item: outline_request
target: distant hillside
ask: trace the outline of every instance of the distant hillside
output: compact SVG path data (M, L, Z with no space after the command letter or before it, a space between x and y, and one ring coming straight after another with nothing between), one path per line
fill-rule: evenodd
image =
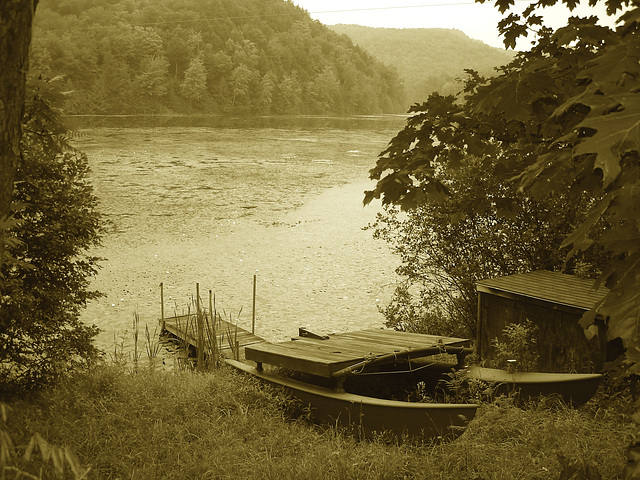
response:
M306 11L284 0L40 0L35 19L30 73L48 77L63 76L63 89L69 93L65 108L66 113L103 114L159 113L264 114L366 114L399 112L407 110L401 83L395 72L352 44L351 40L312 20Z
M422 102L434 91L445 93L454 93L459 91L459 84L454 80L463 76L465 68L475 69L485 76L495 72L494 67L508 63L513 57L513 53L487 45L480 41L471 39L459 30L431 28L427 29L402 29L365 27L356 25L335 25L328 27L336 32L348 36L356 44L385 64L396 67L399 74L404 81L409 103Z

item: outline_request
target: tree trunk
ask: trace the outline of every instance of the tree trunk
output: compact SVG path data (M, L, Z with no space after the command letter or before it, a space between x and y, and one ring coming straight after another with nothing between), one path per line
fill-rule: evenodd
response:
M38 0L1 0L0 5L0 267L3 262L5 246L5 227L2 222L10 216L15 174L20 157L20 143L22 132L22 121L24 105L29 48L31 40L32 24Z

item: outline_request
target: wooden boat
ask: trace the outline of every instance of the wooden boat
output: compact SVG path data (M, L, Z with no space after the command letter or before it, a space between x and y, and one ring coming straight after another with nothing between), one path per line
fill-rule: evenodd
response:
M451 440L462 434L475 415L478 405L474 404L417 403L376 398L323 387L281 376L267 373L249 365L233 360L226 360L227 364L241 371L252 375L268 383L285 388L294 397L310 406L312 419L318 423L344 427L364 438L372 438L376 433L391 432L400 437L404 435L440 440Z
M538 372L509 372L504 370L474 366L465 369L467 378L487 382L495 385L497 394L515 394L520 401L526 401L538 398L544 395L557 395L565 402L574 406L578 406L587 402L595 393L602 378L601 374L544 373Z

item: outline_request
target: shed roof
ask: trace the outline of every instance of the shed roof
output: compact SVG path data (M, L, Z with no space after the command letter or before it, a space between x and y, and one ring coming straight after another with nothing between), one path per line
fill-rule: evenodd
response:
M604 285L595 290L595 280L581 278L557 272L540 270L521 274L517 274L480 281L476 284L478 292L493 293L506 292L512 294L585 310L589 310L593 307L610 292Z

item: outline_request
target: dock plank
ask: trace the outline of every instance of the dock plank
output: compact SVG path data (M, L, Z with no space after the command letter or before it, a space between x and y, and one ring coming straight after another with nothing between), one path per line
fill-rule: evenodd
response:
M326 351L331 351L340 352L344 354L354 354L358 356L367 355L367 356L384 354L396 351L404 350L404 346L397 344L397 342L392 343L381 341L372 342L371 339L362 339L353 337L346 334L332 336L326 340L319 340L311 339L310 341L304 338L296 339L294 343L306 344L310 349L322 349Z
M467 344L471 341L467 339L415 333L409 332L404 332L392 330L371 329L346 333L345 336L373 340L394 341L399 342L403 345L411 343L422 347L426 343L435 345L439 342L449 345Z
M320 362L331 363L347 361L353 357L353 354L347 354L340 351L333 351L313 345L306 345L296 342L289 342L285 343L272 344L266 343L258 345L252 348L251 351L272 352L287 352L292 356L297 356L316 360Z
M347 350L352 349L360 351L368 349L373 353L380 351L387 353L397 350L404 350L407 344L401 343L394 339L390 339L378 336L366 336L356 335L356 331L337 335L331 335L329 338L330 344L335 346L335 348L339 348ZM295 337L295 341L300 341L313 342L319 344L323 343L328 345L327 340L310 339L303 337ZM424 345L425 341L423 340L420 345Z

